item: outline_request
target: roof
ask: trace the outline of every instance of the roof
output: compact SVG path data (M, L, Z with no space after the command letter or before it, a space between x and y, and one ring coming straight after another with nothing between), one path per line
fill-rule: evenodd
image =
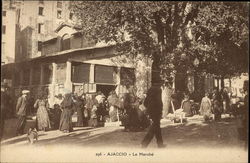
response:
M90 50L97 49L106 48L114 46L115 45L105 45L103 46L95 46L84 48L71 49L62 51L55 53L51 54L53 55L40 56L35 58L31 58L24 61L21 62L26 62L33 61L45 58L53 57L58 56L66 55L70 53L81 51Z
M71 28L78 29L82 29L78 26L69 24L70 23L64 22L62 23L56 28L55 32L56 32L60 31L63 27L67 26Z

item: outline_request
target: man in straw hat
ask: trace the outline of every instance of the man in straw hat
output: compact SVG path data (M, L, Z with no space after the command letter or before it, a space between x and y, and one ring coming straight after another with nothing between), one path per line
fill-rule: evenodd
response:
M29 93L29 91L27 90L23 90L22 92L22 96L18 98L18 99L16 107L16 113L18 117L17 126L16 134L19 135L23 134L25 125L26 123L26 114L28 105L28 101L27 96Z
M148 90L147 95L144 102L144 106L146 107L146 111L149 115L149 116L152 121L152 123L148 131L141 144L142 149L143 148L146 148L154 136L156 137L158 147L161 148L165 147L165 145L163 143L162 135L161 133L160 122L162 115L163 104L162 99L162 92L161 87L163 83L164 82L160 79L155 79L157 80L152 81L152 85L150 89Z

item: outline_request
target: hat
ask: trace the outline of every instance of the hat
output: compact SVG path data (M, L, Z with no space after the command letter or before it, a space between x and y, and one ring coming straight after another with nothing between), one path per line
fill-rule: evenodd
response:
M67 94L71 93L71 91L65 88L64 88L63 92L65 93L63 94Z
M24 90L23 89L22 94L26 94L30 92L29 90Z

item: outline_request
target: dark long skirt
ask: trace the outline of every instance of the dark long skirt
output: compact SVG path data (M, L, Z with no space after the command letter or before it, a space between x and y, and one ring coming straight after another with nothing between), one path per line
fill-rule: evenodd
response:
M83 112L81 108L77 108L77 121L76 126L79 127L83 127Z
M66 131L70 132L73 131L72 120L71 121L72 114L72 110L68 108L64 108L66 109L63 109L63 111L61 115L59 130L62 131Z

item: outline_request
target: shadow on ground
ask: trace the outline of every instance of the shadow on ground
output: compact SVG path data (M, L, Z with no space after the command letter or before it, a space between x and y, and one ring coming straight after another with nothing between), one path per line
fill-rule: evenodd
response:
M219 122L201 123L192 123L168 125L162 129L162 135L165 143L169 147L177 147L181 148L190 147L207 147L211 148L224 147L239 147L241 146L238 140L238 136L236 127L235 120L231 119L224 119ZM93 133L96 131L88 130L84 130L83 132L77 133L73 132L69 134L65 135L61 135L55 138L46 139L40 140L33 145L37 146L58 145L70 145L82 147L139 147L141 141L145 135L147 131L141 132L125 132L121 129L118 129L114 131L108 131ZM156 147L155 138L150 145L152 147ZM23 141L23 137L22 139L15 140L14 142Z

